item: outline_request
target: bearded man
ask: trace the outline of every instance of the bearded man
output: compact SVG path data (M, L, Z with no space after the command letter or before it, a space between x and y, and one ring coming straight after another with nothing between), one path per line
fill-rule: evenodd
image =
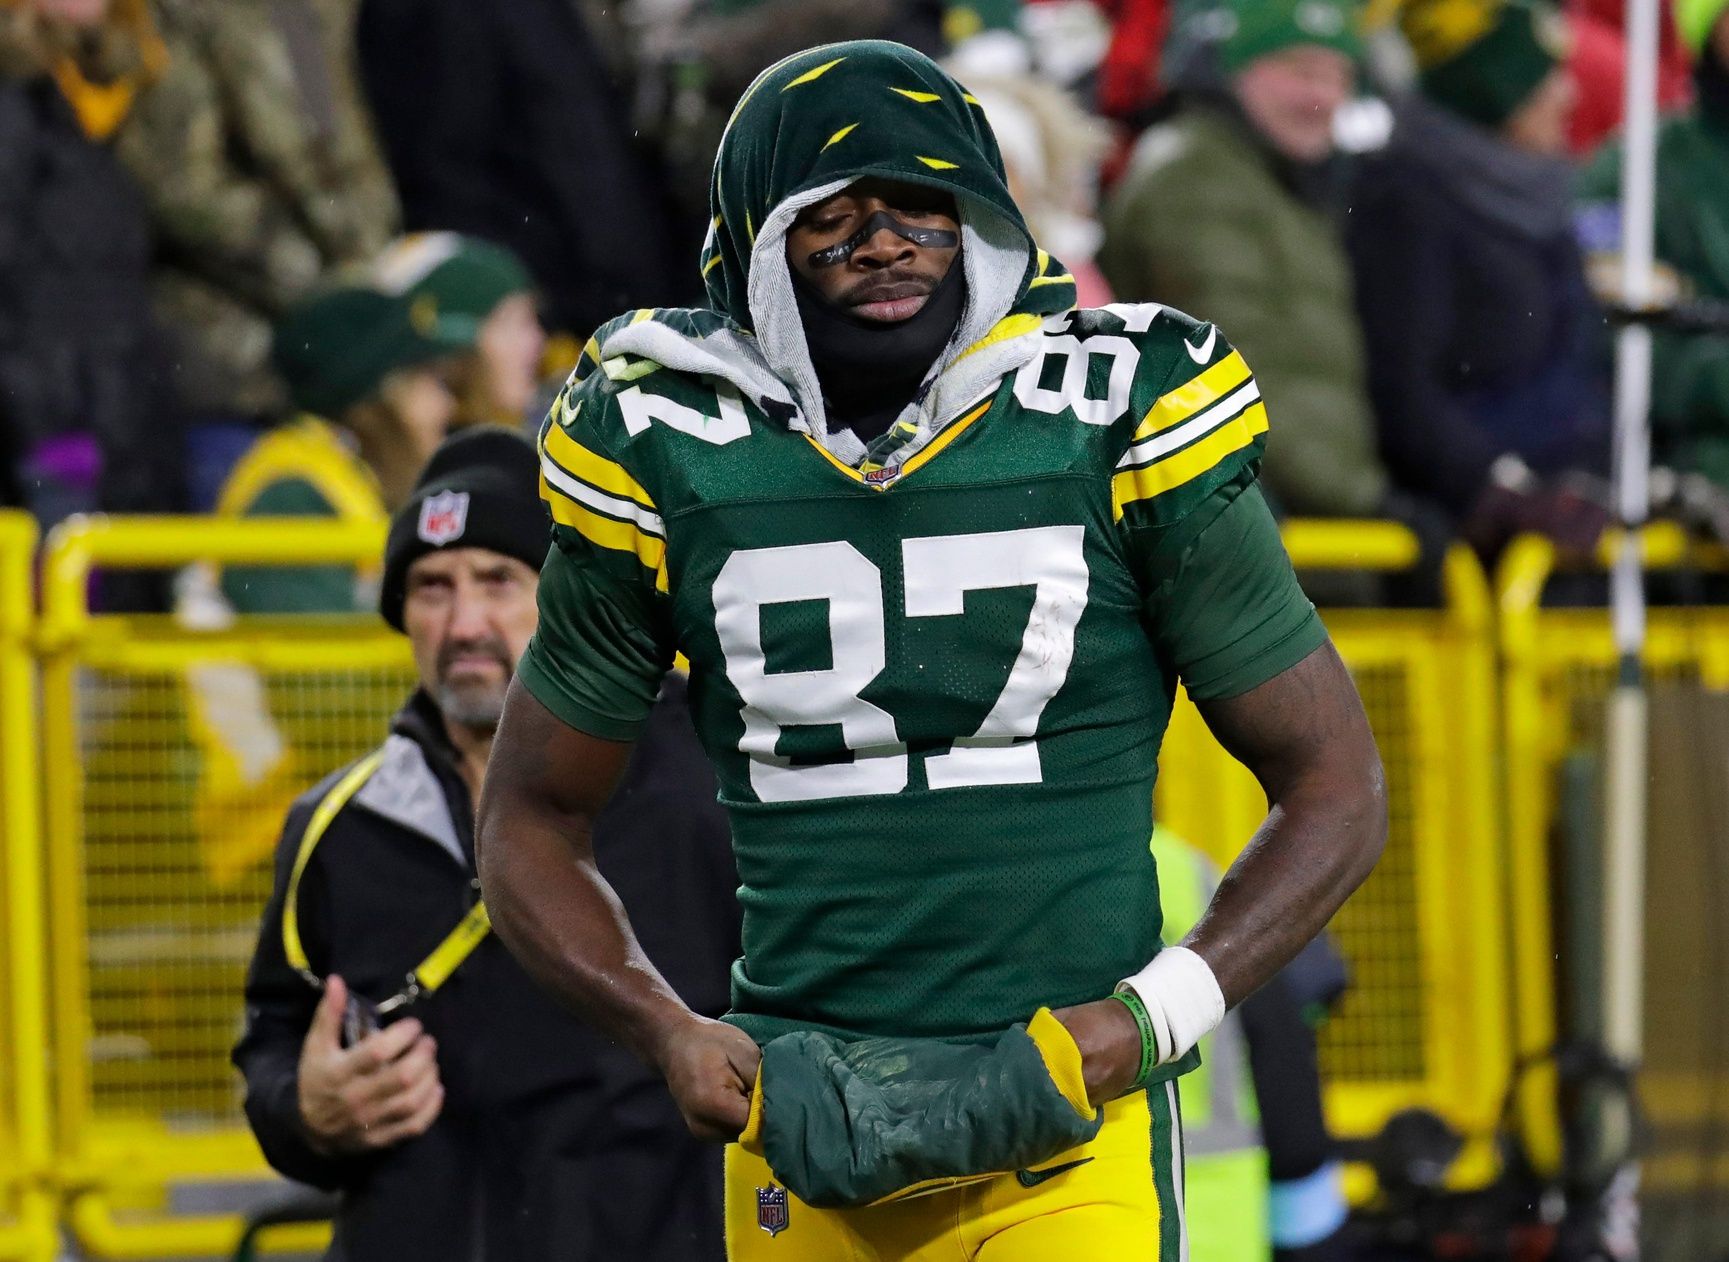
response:
M482 880L499 929L531 973L663 1073L694 1134L727 1142L728 1247L734 1259L1108 1259L1182 1256L1181 1159L1173 1077L1194 1062L1194 1043L1310 939L1370 870L1386 835L1381 768L1354 686L1295 579L1255 480L1267 422L1251 372L1217 329L1155 304L1075 310L1072 277L1028 236L978 101L927 58L894 43L856 41L804 51L764 71L738 105L715 161L704 309L638 311L600 329L541 432L541 473L557 541L541 574L541 622L510 691L479 813ZM680 651L689 660L693 712L731 817L745 923L727 1018L693 1014L655 972L589 855L590 830L650 710L657 680ZM1224 743L1258 774L1272 808L1192 933L1165 950L1150 836L1155 759L1180 679Z
M490 931L473 862L474 809L508 685L535 626L537 575L548 533L532 446L515 432L481 427L445 440L393 521L385 552L380 613L410 640L419 683L380 749L315 786L290 811L277 856L275 886L246 985L247 1029L233 1056L246 1079L246 1113L267 1158L284 1175L340 1193L329 1259L399 1258L541 1262L579 1257L719 1258L719 1155L692 1140L658 1077L544 997ZM690 725L681 678L669 677L598 837L606 876L639 918L670 912L647 936L647 952L693 1012L724 1011L726 963L738 950L736 878L711 776Z

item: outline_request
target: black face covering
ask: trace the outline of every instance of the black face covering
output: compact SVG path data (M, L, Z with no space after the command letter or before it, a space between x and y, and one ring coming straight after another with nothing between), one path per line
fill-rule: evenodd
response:
M967 289L959 256L918 313L902 321L885 322L862 319L827 301L794 270L793 287L812 361L823 389L831 424L850 429L867 443L886 432L900 411L913 400L928 370L952 337L966 303Z

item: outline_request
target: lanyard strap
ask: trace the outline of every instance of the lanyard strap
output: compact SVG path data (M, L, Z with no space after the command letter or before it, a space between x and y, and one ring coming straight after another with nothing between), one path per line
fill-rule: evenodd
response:
M317 989L323 990L324 981L312 970L301 938L298 920L298 895L301 881L318 844L338 813L360 790L384 760L383 748L363 759L343 775L317 805L302 836L290 875L282 916L281 931L284 953L290 966ZM478 902L408 975L403 989L377 1006L385 1014L436 992L490 933L490 917L483 903Z

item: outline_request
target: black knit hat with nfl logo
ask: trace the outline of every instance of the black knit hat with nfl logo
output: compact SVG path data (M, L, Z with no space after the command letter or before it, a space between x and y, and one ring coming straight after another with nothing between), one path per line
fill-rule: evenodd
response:
M387 539L379 609L387 624L401 632L409 568L418 558L443 548L483 548L517 559L539 571L550 544L550 524L539 494L539 463L533 446L522 434L497 426L476 426L453 434L439 446L418 478L412 497L393 517Z

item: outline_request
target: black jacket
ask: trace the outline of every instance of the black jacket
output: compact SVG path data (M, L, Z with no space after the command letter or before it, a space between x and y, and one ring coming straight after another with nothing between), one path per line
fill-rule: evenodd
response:
M697 239L675 240L657 165L633 137L627 109L628 93L613 80L573 0L363 0L357 34L362 77L410 230L448 229L471 233L508 246L522 258L541 288L552 327L584 336L622 309L679 304L696 290Z
M721 1258L719 1149L692 1141L667 1091L651 1070L562 1010L538 990L496 937L486 939L436 994L410 1009L435 1038L447 1102L428 1133L380 1154L332 1159L306 1142L297 1106L297 1062L319 993L285 961L280 924L287 880L308 817L338 777L333 776L295 803L277 854L276 881L246 985L247 1028L233 1055L246 1080L246 1113L271 1165L291 1178L343 1193L330 1258L358 1262L398 1258L536 1262L540 1260ZM339 972L355 991L377 1001L389 996L475 902L472 806L432 702L417 693L395 721L382 765L326 829L300 886L299 921L308 961L320 976ZM646 951L694 1010L717 1016L727 1007L727 968L739 952L736 874L710 768L694 737L680 682L670 679L613 800L596 825L596 857L637 925Z
M98 504L114 511L159 511L173 507L179 451L166 430L168 414L153 365L157 349L149 313L150 236L143 198L109 149L87 138L52 78L44 75L29 79L0 78L0 503L24 503L51 512L20 465L41 442L75 433L92 435L105 459Z
M1498 455L1515 452L1540 473L1607 466L1607 398L1594 361L1601 316L1593 305L1573 231L1570 170L1564 161L1520 152L1493 134L1420 99L1403 103L1388 149L1361 165L1345 223L1368 353L1368 376L1384 459L1397 482L1466 514Z

